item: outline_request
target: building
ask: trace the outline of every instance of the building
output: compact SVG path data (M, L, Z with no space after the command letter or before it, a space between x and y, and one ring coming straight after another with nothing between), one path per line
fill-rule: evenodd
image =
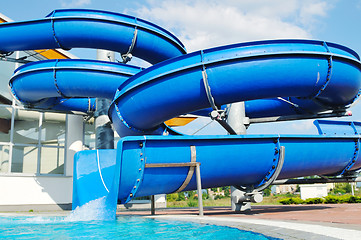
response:
M45 111L38 109L30 109L15 100L11 94L8 84L14 70L26 62L30 62L49 59L77 58L64 50L45 49L32 51L20 51L5 55L0 53L0 211L15 211L71 209L72 197L73 158L75 153L81 150L95 148L95 134L94 119L87 117L82 113L66 112L62 113ZM150 207L150 197L134 200L124 207L128 208L138 203ZM172 119L168 124L172 126L183 125L195 118ZM156 207L165 207L167 202L164 194L155 197ZM0 13L0 23L13 21ZM119 136L115 133L115 141L119 140Z
M71 209L72 193L73 157L76 152L86 148L94 147L94 126L87 122L83 122L83 114L74 114L47 112L27 109L13 98L9 90L8 83L15 69L25 62L53 59L76 58L64 50L45 50L13 52L10 56L0 55L0 184L0 211L25 210ZM0 23L12 21L0 13Z

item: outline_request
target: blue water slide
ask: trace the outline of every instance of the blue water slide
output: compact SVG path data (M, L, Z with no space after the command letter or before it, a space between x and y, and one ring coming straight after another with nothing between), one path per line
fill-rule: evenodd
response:
M222 105L234 102L281 97L292 97L296 99L299 106L305 105L309 111L322 112L322 111L343 109L357 98L361 84L360 58L351 50L339 45L320 41L302 40L273 40L231 45L195 52L165 61L151 67L132 77L119 87L114 100L110 108L109 114L114 123L118 133L130 134L129 128L139 135L155 130L163 121L182 114L192 112L209 107L211 104L209 98L213 98L216 105ZM281 108L280 114L292 114L295 110L288 106ZM206 87L210 89L210 94L207 95Z
M112 99L115 93L117 87L130 77L142 70L141 68L129 65L107 62L92 60L64 59L60 60L51 60L35 62L24 65L17 69L11 79L9 84L14 97L23 103L40 108L60 110L59 106L67 110L78 110L82 111L86 110L85 112L94 110L94 99L89 99L96 97Z
M20 101L30 106L56 109L77 107L90 111L94 106L91 97L114 98L109 111L109 115L119 135L127 137L120 139L117 150L99 150L81 151L75 155L73 209L97 198L105 197L107 206L115 211L117 198L124 204L134 197L196 189L196 184L191 165L172 168L173 164L200 162L203 188L228 185L260 187L274 176L278 167L282 166L278 179L314 175L331 175L346 174L361 168L360 149L360 127L359 123L315 122L321 135L313 136L282 136L278 135L228 136L148 136L165 133L167 129L163 122L179 115L203 110L212 106L217 108L233 102L246 101L247 115L254 117L306 114L344 110L358 98L361 85L360 58L353 50L337 44L312 40L274 40L235 44L186 54L184 47L177 38L165 30L146 21L120 14L90 10L55 10L44 19L0 25L0 52L31 49L80 47L109 49L126 55L131 54L156 65L143 70L137 67L121 64L87 60L53 60L28 64L18 69L10 81L12 93Z
M43 19L18 22L4 23L0 25L0 52L10 52L18 50L28 50L57 48L70 49L75 47L105 49L116 51L122 54L131 54L153 64L186 53L184 46L176 37L166 30L144 20L127 15L103 11L78 9L56 10ZM112 99L115 91L125 77L134 75L137 71L131 67L107 63L94 63L79 60L72 63L67 61L43 63L36 63L16 70L23 78L17 81L22 83L11 90L16 98L27 105L39 108L68 111L73 110L85 112L94 110L94 100L88 97L103 97ZM68 73L72 67L78 71L85 68L102 71L111 71L125 75L114 82L115 86L111 86L110 80L106 81L94 81L90 84L86 81L79 81L79 87L68 95L61 90L69 92L70 88L61 89L56 85L60 83L50 75L46 79L42 71L46 68L49 73L52 67L56 69L58 78L63 75L59 73L64 67ZM39 84L34 84L33 79L39 77L44 80ZM80 96L87 97L87 99L73 99ZM100 89L96 86L102 83L106 83ZM87 79L83 73L81 80ZM74 82L74 76L68 82ZM14 79L10 85L16 84ZM31 71L33 76L29 76Z
M86 48L105 49L115 51L124 54L129 53L153 64L163 61L170 58L184 54L186 51L183 45L176 37L166 30L144 20L126 15L122 14L96 10L72 9L66 10L55 10L43 19L19 22L4 23L0 25L0 52L10 52L20 50L51 49L56 48L69 49L77 47Z

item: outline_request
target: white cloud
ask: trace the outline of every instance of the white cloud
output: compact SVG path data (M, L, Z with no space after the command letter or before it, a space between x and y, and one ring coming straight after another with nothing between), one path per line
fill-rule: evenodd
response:
M311 38L313 29L319 18L325 17L331 5L324 0L291 0L287 1L279 0L275 0L271 1L267 0L226 0L222 1L212 0L200 0L196 1L184 0L171 0L155 1L153 0L136 11L137 15L144 19L151 21L175 33L185 45L188 51L192 51L227 44L266 39L295 38Z
M61 0L61 6L65 8L84 7L82 6L89 5L91 4L91 0Z

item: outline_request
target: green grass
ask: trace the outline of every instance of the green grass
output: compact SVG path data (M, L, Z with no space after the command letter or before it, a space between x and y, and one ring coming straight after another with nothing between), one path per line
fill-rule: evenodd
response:
M184 201L167 201L167 207L170 208L194 207L198 206L198 200L186 200ZM231 206L231 202L230 197L227 197L215 200L207 199L203 200L203 206ZM278 201L283 198L285 198L285 195L277 195L279 196L274 196L264 197L263 201L260 203L254 204L256 203L252 203L252 205L281 205ZM197 202L195 206L193 205L194 201ZM190 201L192 202L190 205Z
M281 205L280 200L284 199L293 198L297 198L301 197L299 195L287 194L280 194L278 195L268 196L264 196L263 201L260 203L252 203L252 205ZM198 200L194 199L190 199L192 200L174 201L167 201L167 207L170 208L178 208L197 207L198 205ZM229 207L231 206L231 202L230 197L224 197L226 198L216 199L218 200L207 199L203 200L203 206L225 206ZM328 198L336 197L338 199L340 198L341 200L337 202L342 203L342 199L348 197L349 197L349 194L343 194L340 196L336 196L331 194L330 193ZM356 192L355 191L355 196L361 197L361 190L360 190ZM310 205L314 202L309 202ZM307 201L305 201L306 205Z

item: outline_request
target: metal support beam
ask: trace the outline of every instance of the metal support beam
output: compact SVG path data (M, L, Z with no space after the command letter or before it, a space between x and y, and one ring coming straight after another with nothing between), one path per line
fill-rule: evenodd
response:
M246 134L246 127L244 123L247 119L245 113L245 106L244 102L240 102L236 103L233 103L228 106L227 119L227 121L229 125L234 130L237 135L241 135ZM233 211L247 211L251 210L251 203L249 202L239 202L238 200L243 198L247 193L247 191L242 191L233 186L231 186L231 207Z
M155 199L154 195L151 195L151 215L155 215Z
M303 179L291 179L277 180L272 183L272 185L276 185L293 184L307 184L326 183L331 183L350 182L348 183L357 182L361 182L361 177L335 177L331 178L323 177L323 178Z
M145 168L154 168L173 167L195 167L196 169L196 180L197 186L198 202L199 216L203 216L204 215L203 206L202 191L201 180L200 167L201 163L199 162L187 162L185 163L168 163L162 164L164 163L159 163L145 164ZM153 209L152 211L152 215L154 215L153 213Z
M280 116L271 117L257 118L250 118L249 121L251 124L254 123L260 123L277 122L286 121L299 120L318 119L322 118L339 117L347 117L352 116L352 112L350 111L342 111L338 112L325 113L315 114L300 115Z
M196 178L197 186L198 202L199 216L204 216L203 207L202 189L201 184L200 166L200 163L197 163L196 168Z
M96 98L96 111L94 115L95 117L95 121L96 143L96 149L114 149L114 132L111 126L110 120L108 116L108 111L110 104L110 100L101 98ZM109 51L105 50L97 50L97 60L108 61L114 62L114 56L114 52Z

